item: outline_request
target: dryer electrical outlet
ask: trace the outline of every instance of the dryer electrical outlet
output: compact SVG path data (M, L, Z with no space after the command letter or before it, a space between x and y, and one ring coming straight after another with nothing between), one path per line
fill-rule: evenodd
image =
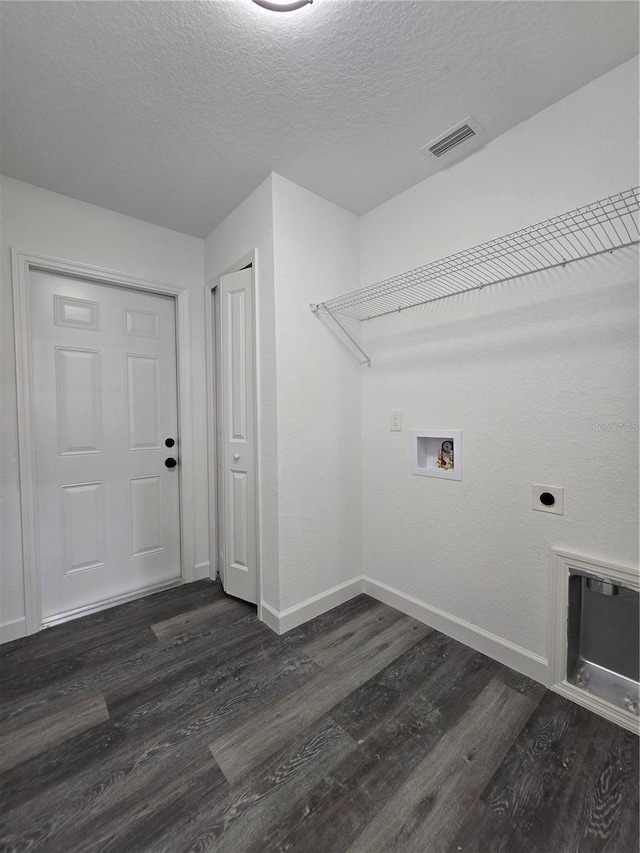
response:
M555 486L532 485L532 508L533 510L563 515L564 506L564 488Z

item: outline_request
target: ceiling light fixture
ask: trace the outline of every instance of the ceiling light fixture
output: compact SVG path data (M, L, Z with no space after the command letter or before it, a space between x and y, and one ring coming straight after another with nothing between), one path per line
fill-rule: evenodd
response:
M278 2L278 0L253 0L254 3L270 11L284 12L296 10L306 5L311 4L314 0L284 0L284 2Z

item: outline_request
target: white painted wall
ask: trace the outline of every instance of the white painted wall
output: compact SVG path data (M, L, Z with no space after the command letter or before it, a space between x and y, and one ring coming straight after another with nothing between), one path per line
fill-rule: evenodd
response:
M206 417L204 403L203 241L59 195L2 176L0 185L1 391L0 481L2 497L2 533L0 543L0 625L9 626L3 633L4 638L21 633L24 606L18 468L18 456L10 249L14 247L27 251L109 268L154 281L189 287L191 291L191 313L195 459L206 457ZM206 469L196 466L196 563L208 561L208 519Z
M371 370L362 369L309 311L309 304L375 281L637 183L637 62L629 62L507 133L467 160L441 172L358 220L351 214L273 174L204 241L197 240L10 180L2 179L2 552L0 621L9 622L23 615L9 247L120 269L147 278L186 284L193 289L193 346L196 458L206 459L203 280L211 283L256 248L262 596L274 611L291 613L291 608L363 574L538 656L545 656L547 566L551 544L624 564L637 560L637 433L596 431L591 425L609 422L637 423L637 252L628 250L365 325L363 338L374 361ZM410 476L409 430L412 426L463 429L464 479L461 483ZM565 516L535 513L529 508L532 482L565 486ZM197 559L208 559L206 465L200 466L198 484ZM389 433L389 409L403 409L404 433Z
M310 312L309 303L321 293L327 297L354 286L357 279L357 217L284 179L274 173L205 240L205 278L210 285L256 247L257 251L256 294L260 425L259 429L262 599L278 613L360 575L360 537L359 370L339 343Z
M221 275L227 272L255 249L257 254L255 274L257 393L258 400L259 512L260 523L259 554L261 576L262 598L276 610L279 605L278 503L276 370L274 302L273 219L273 197L271 174L248 198L205 239L205 280L208 286L215 286Z
M357 286L358 217L279 176L273 175L276 350L277 374L279 548L280 560L280 607L282 611L361 575L360 367L340 343L309 310L309 303L335 296Z
M638 57L620 66L499 137L467 159L441 171L361 217L360 271L362 286L536 222L631 186L638 173Z
M363 530L365 574L536 655L546 656L547 578L551 545L621 563L636 564L638 557L638 432L595 432L596 423L638 423L638 261L634 248L365 324L363 342L372 359L372 369L362 371ZM469 159L428 179L361 218L360 226L360 284L365 285L638 183L638 66L634 59L496 139ZM464 466L462 483L410 475L410 428L461 428ZM531 511L532 483L565 486L565 516ZM403 410L404 432L389 433L389 410Z

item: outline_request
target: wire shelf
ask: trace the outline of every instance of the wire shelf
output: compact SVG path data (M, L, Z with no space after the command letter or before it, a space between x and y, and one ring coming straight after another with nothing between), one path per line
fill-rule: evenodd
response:
M334 320L368 365L369 359L340 320L364 321L556 267L638 243L640 239L640 231L636 215L640 208L640 187L635 187L520 230L457 253L369 286L312 306L314 313L323 313Z

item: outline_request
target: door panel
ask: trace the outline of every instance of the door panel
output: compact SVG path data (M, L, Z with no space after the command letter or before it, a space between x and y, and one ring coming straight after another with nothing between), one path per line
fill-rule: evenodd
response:
M227 335L229 355L227 368L228 372L229 413L230 421L229 433L232 440L247 441L247 395L246 358L247 342L246 335L247 313L247 302L245 289L232 290L227 293Z
M103 566L106 558L106 540L104 498L104 482L61 486L61 511L63 556L62 563L65 574Z
M98 303L55 295L54 300L55 325L76 328L80 328L94 331L98 329Z
M125 322L125 334L132 336L158 338L158 315L154 312L129 309L125 308L124 312Z
M249 563L248 550L248 543L250 536L248 529L248 511L247 476L244 472L230 471L230 478L231 487L230 492L231 497L230 504L230 527L231 535L229 545L229 562L233 567L246 571Z
M254 323L252 269L247 269L221 277L219 302L221 345L220 349L222 386L220 421L222 425L222 493L221 497L222 533L222 552L220 572L225 592L253 603L257 602L257 524L256 497Z
M160 360L154 357L125 354L126 370L128 445L129 450L157 449L161 448L160 397Z
M129 480L130 488L130 521L132 550L131 557L137 557L163 549L163 538L162 509L163 505L162 492L162 480L161 476L132 478Z
M100 388L100 353L95 351L56 348L56 385L58 437L58 446L60 455L65 455L102 452L102 402Z
M44 621L84 607L109 603L113 599L180 578L179 468L167 469L163 463L168 456L179 457L163 445L168 436L178 441L175 318L174 299L32 270L30 277L35 436L38 502L39 557Z

